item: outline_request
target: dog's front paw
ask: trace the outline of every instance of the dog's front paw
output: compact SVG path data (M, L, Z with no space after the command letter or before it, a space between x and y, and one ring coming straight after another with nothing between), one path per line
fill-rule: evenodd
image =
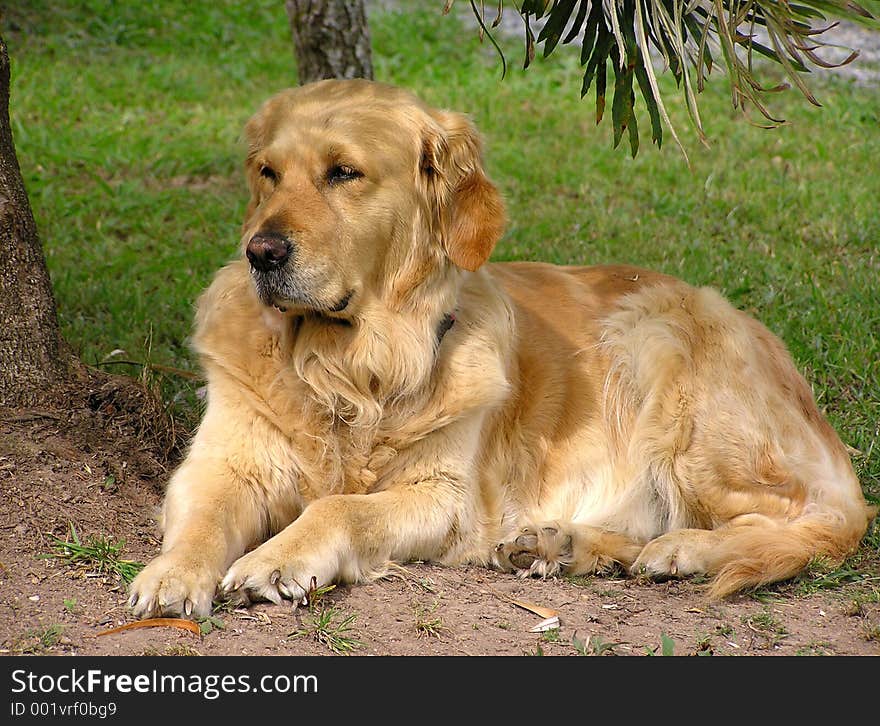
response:
M270 540L258 548L240 558L229 568L220 585L221 592L226 596L243 600L266 600L280 605L284 599L300 600L312 585L322 586L329 581L325 567L308 568L304 566L302 557L294 557L286 554L285 548Z
M218 575L189 558L172 552L166 552L152 560L133 581L130 587L129 605L137 618L146 618L164 616L205 617L210 616Z

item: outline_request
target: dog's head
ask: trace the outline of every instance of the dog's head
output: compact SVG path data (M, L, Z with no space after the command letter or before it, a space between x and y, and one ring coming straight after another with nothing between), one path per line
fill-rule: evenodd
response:
M257 291L264 304L299 312L311 311L332 317L353 319L362 307L375 299L402 305L411 293L447 267L475 270L486 261L503 230L504 214L500 195L484 173L479 136L468 119L460 114L431 109L403 90L374 82L328 80L281 92L268 100L245 126L248 148L246 174L251 194L243 227L242 248L250 263Z

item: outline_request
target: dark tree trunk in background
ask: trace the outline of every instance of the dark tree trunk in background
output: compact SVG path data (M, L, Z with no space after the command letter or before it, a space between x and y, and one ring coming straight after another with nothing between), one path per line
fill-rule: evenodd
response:
M21 175L12 137L9 115L10 67L5 41L0 37L0 408L10 406L31 406L49 400L62 383L72 380L81 365L65 344L60 334L51 285L35 223Z
M370 40L364 4L364 0L286 0L286 8L290 23L298 69L299 80L301 84L328 78L373 78Z

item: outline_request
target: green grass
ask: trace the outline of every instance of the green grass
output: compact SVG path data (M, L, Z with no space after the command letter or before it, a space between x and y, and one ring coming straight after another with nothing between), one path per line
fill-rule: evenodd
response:
M862 452L853 459L869 497L880 500L880 285L879 213L880 108L876 87L861 87L831 73L807 79L824 107L812 108L796 90L774 96L770 108L789 123L773 131L754 127L732 112L725 76L713 73L700 107L712 148L699 146L668 75L661 78L671 115L691 157L690 170L669 135L661 151L647 141L648 118L641 107L642 149L634 160L623 147L613 150L609 119L596 128L592 100L579 101L580 68L565 47L522 72L521 38L504 41L510 72L502 82L500 61L489 43L479 44L473 23L463 25L432 3L401 3L404 12L373 12L370 18L377 78L410 87L431 103L469 112L486 135L488 167L507 199L511 225L494 259L540 259L561 263L627 262L659 269L695 283L715 286L781 336L814 386L817 398L847 444ZM98 365L119 348L121 358L191 371L197 369L187 343L194 300L218 266L235 254L245 201L240 133L246 119L268 95L296 81L284 4L276 1L211 3L197 0L142 4L101 1L54 3L38 0L5 12L2 31L12 56L12 122L20 161L48 260L64 333L86 362ZM186 387L171 373L170 395ZM136 367L115 366L138 375Z
M765 610L761 612L742 617L742 621L750 630L764 638L768 647L772 647L776 645L783 639L789 635L782 623L768 610Z
M29 655L43 654L53 649L61 640L64 630L64 626L60 624L53 624L44 629L29 629L13 643L11 650L14 654Z
M583 656L593 656L616 655L614 651L616 647L624 644L622 643L605 641L601 636L596 635L588 636L586 640L583 640L575 633L572 637L571 643L577 653Z
M657 655L670 657L675 655L675 641L664 633L661 633L660 638L660 645L656 647L645 646L645 654L649 656L657 656Z
M795 655L798 656L825 656L834 655L833 647L831 643L825 642L812 642L796 650Z
M210 634L215 630L223 630L226 628L224 621L220 618L213 615L198 619L199 629L202 636Z
M419 604L413 604L414 622L414 628L418 636L428 636L440 639L444 634L447 629L443 623L441 617L434 615L440 606L440 600L438 597L430 606Z
M66 564L87 569L95 573L116 575L126 583L130 583L144 567L144 563L123 559L121 555L124 545L124 540L116 541L102 536L92 535L81 541L75 528L71 523L68 536L65 540L55 537L50 537L52 551L42 557L58 559Z
M293 638L310 636L338 655L348 655L364 645L358 638L353 626L357 618L356 614L343 615L337 606L322 606L310 609L309 615L304 616L303 626L289 635Z
M307 609L301 619L301 627L289 634L290 638L310 637L338 655L349 655L363 646L354 628L354 624L357 618L356 614L344 614L338 606L323 602L328 594L335 589L335 585L317 587L313 578L304 598Z

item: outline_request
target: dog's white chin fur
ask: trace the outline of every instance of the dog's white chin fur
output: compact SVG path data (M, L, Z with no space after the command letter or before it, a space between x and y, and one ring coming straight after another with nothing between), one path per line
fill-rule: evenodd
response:
M263 305L261 313L262 320L268 329L275 333L280 333L284 326L284 322L290 313L281 310L277 307Z

